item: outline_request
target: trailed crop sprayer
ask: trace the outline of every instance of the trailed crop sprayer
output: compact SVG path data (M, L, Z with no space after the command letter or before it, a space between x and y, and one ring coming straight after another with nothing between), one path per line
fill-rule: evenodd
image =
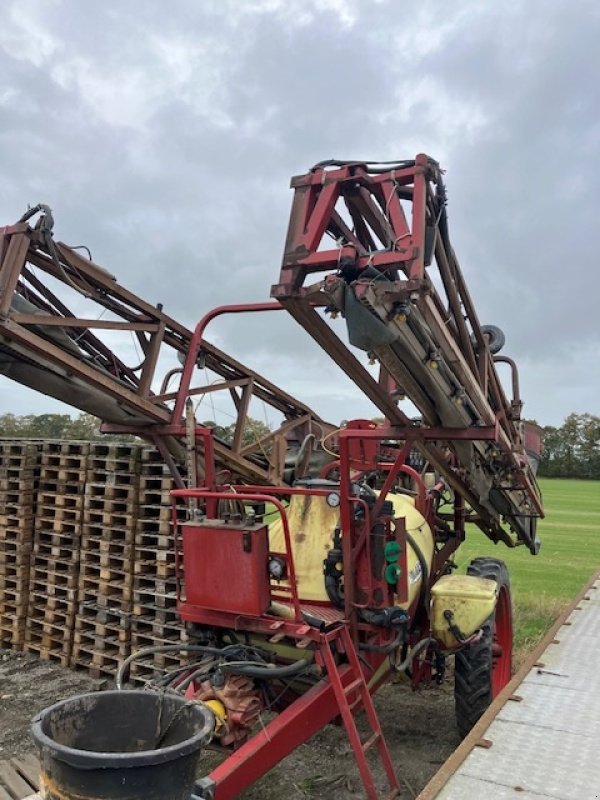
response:
M157 444L173 474L173 531L178 564L178 612L190 636L189 663L156 679L157 686L210 708L214 742L225 753L224 761L196 786L197 797L233 798L330 721L344 723L368 799L381 797L371 755L382 763L389 798L399 794L398 780L372 700L376 688L403 674L412 685L443 681L447 659L454 656L456 713L459 732L464 736L510 678L512 641L511 603L507 568L496 558L476 558L463 576L456 573L453 557L471 524L493 541L539 551L535 522L544 514L534 474L541 447L537 430L522 423L517 366L500 352L505 338L496 326L481 326L449 239L445 189L437 162L421 154L413 160L382 164L328 160L292 180L293 203L280 275L269 302L215 308L191 331L120 286L110 274L53 237L48 207L33 208L18 224L0 229L0 347L2 371L14 379L102 417L106 432L133 432ZM383 422L354 418L337 427L206 341L205 328L222 314L270 313L288 311L379 411ZM226 442L195 420L193 401L219 390L232 398L237 419L232 441ZM249 410L256 399L281 413L281 425L261 441L243 444ZM144 351L142 363L130 368L99 335L132 330ZM94 320L72 314L62 291L102 306L107 316ZM178 356L161 383L157 371L165 351ZM508 400L499 377L499 364L509 377L513 396ZM410 418L401 406L404 397L411 400L418 414ZM364 711L367 723L356 728L357 712ZM129 658L117 679L125 682ZM34 229L27 220L41 213ZM205 380L207 369L219 382Z

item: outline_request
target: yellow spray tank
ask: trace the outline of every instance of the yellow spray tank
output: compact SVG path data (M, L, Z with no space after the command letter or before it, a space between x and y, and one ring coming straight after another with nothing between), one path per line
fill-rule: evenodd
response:
M310 495L293 495L287 512L298 591L299 600L305 604L330 605L331 601L325 585L323 566L328 554L334 547L334 530L340 526L339 508L329 506L325 497ZM452 650L464 644L465 639L474 634L494 610L497 598L497 586L495 581L465 575L445 575L431 587L430 602L430 615L431 633L443 650ZM389 493L386 499L392 503L394 518L404 518L408 537L407 548L408 596L407 602L396 604L407 612L419 598L424 577L422 562L427 565L427 579L431 571L434 549L434 541L432 532L425 518L416 508L413 497ZM285 552L282 520L278 518L269 525L270 552ZM288 606L277 603L272 608L273 613L289 617L292 611Z
M340 526L340 508L330 508L324 496L302 495L293 495L287 512L299 599L304 603L327 604L332 603L325 588L323 565L327 555L334 545L334 530ZM392 502L395 517L404 517L407 531L420 551L429 571L432 563L434 545L432 533L424 517L414 506L414 499L406 495L388 494L386 499ZM419 558L412 545L407 544L407 562L409 593L408 602L400 606L408 609L419 596L424 573ZM269 525L269 547L272 552L285 552L282 522L279 518Z

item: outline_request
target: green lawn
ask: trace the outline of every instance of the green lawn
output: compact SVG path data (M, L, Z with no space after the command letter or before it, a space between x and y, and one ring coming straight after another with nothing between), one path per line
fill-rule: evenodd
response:
M538 532L543 545L538 556L531 556L525 548L510 549L501 544L493 545L475 527L468 532L466 541L457 553L456 560L462 573L471 559L481 555L491 555L505 560L509 568L515 611L515 645L518 653L528 649L543 635L561 611L600 567L600 482L556 479L540 479L540 485L543 493L546 516L540 523Z

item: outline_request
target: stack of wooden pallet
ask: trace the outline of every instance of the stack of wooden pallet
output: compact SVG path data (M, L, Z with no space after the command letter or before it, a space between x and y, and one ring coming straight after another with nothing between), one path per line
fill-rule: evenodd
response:
M85 489L82 543L80 561L78 604L75 621L71 664L75 667L86 667L94 677L114 674L119 664L130 652L130 623L132 607L133 556L133 544L138 505L140 451L139 445L94 443L90 451Z
M35 505L33 548L30 572L29 601L25 631L24 649L28 652L39 653L44 658L57 661L66 667L70 661L73 626L76 608L83 506L83 498L89 442L62 442L46 441L41 446L37 501Z
M28 442L0 441L0 646L22 647L23 643L28 606L30 565L32 552L34 495L36 486L39 448L37 444Z
M94 677L114 677L119 664L133 651L156 645L184 645L188 639L176 612L176 573L171 501L172 478L157 450L138 444L68 441L21 442L0 440L0 645L23 649L68 666L87 669ZM186 653L178 651L156 654L132 665L131 682L140 684L165 669L185 663Z
M175 552L170 491L173 486L171 477L159 453L153 448L143 448L142 455L139 494L139 507L135 535L133 587L133 613L131 623L131 645L133 653L147 646L184 644L187 640L183 626L176 613L176 585ZM171 666L176 667L186 662L184 653L157 653L149 659L133 662L131 670L131 682L140 683Z

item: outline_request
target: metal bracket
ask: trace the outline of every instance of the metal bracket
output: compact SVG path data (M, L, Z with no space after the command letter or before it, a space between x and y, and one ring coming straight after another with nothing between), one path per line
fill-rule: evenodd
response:
M194 786L192 795L191 795L190 800L214 800L216 787L216 782L210 778L206 777L196 781Z

